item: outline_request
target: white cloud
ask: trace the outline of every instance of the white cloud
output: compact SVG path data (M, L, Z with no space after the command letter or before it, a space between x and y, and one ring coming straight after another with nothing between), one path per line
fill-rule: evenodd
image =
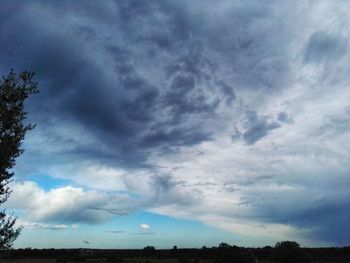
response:
M147 224L141 224L138 226L144 230L147 230L151 228L151 226Z
M57 230L62 230L67 229L68 226L64 224L50 224L30 222L21 220L17 220L16 223L16 225L21 226L27 229L27 228L32 229L40 229Z
M46 191L33 182L25 181L27 182L15 183L11 186L13 192L6 205L13 209L20 209L25 212L26 217L33 219L31 220L41 221L69 223L83 222L94 223L103 222L109 219L112 213L117 214L128 214L141 204L137 201L133 200L124 194L108 194L92 190L86 191L81 188L73 187L69 186L53 189ZM73 224L73 228L78 225Z

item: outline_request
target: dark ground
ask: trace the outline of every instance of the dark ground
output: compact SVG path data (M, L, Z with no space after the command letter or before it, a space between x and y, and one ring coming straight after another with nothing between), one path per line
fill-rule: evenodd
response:
M281 242L279 246L273 247L268 246L261 248L248 248L233 246L223 243L217 247L196 249L180 249L176 248L165 250L158 250L150 246L143 249L136 250L130 249L117 249L113 250L109 249L20 249L1 251L0 263L26 263L81 262L140 263L259 263L296 263L337 262L341 263L350 262L350 247L336 248L300 248L296 242L286 243Z

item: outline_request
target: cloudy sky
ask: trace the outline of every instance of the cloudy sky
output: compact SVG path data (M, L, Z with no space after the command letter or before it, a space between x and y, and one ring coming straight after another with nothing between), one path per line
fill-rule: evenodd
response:
M280 240L294 240L306 246L345 245L350 244L350 67L349 42L350 31L349 2L340 0L307 1L183 0L29 1L0 0L0 72L3 76L12 68L17 71L28 70L35 72L41 92L27 102L28 119L38 126L27 135L24 145L25 152L17 161L15 182L11 186L14 191L7 203L8 209L14 211L24 229L15 247L73 247L136 248L151 245L158 247L196 247L216 245L221 242L253 246L271 245Z

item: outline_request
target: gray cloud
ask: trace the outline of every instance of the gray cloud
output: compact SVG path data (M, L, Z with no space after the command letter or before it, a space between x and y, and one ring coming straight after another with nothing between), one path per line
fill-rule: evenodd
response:
M332 34L325 32L319 31L312 34L305 49L304 54L304 61L309 64L310 62L315 63L326 62L330 61L335 60L343 56L347 50L347 40L341 36Z
M174 205L187 206L191 206L200 202L200 196L196 196L201 193L197 191L194 196L192 190L186 188L186 182L177 180L170 175L163 175L161 176L154 176L152 181L156 194L154 197L154 205L161 205L165 204Z
M243 126L244 126L244 131L240 133L244 141L248 144L253 144L260 140L267 135L268 135L269 131L279 128L281 125L280 123L274 120L268 120L270 119L266 116L259 116L256 112L252 111L248 111L246 114L246 118L245 118Z
M289 114L285 112L280 112L278 115L277 120L281 122L289 123L293 123L294 122L293 117Z
M76 10L76 5L68 2L56 3L52 6L33 2L37 9L33 14L30 4L21 6L20 12L9 15L4 23L13 25L11 32L3 28L2 35L1 48L8 51L1 70L12 67L34 70L41 85L41 94L33 99L29 109L34 121L47 130L51 125L50 138L55 131L55 123L65 120L72 128L83 129L110 150L108 154L99 150L96 146L88 146L79 142L71 151L90 153L94 152L96 158L109 155L117 165L134 166L144 165L149 151L155 148L165 148L196 144L210 139L212 130L200 129L212 118L221 97L228 96L231 103L235 93L226 86L224 94L216 94L221 91L210 85L215 81L215 75L209 58L202 55L204 51L187 39L185 31L191 26L180 10L170 12L170 20L157 21L155 14L162 16L173 7L171 3L163 4L156 2L144 3L135 1L131 2L109 2L114 8L109 11L103 5L95 4L92 10L91 3L84 6L80 12L82 23L76 25L63 17L70 17ZM97 32L106 24L105 18L100 12L111 12L117 17L111 22L115 30L108 32ZM180 55L174 54L170 56L160 51L166 47L170 53L181 49ZM93 11L95 18L87 21L82 15ZM169 40L160 40L161 34L169 29L174 30L167 33ZM180 47L167 44L180 41ZM159 27L158 22L166 23L168 27ZM119 33L125 37L122 41L116 37ZM153 55L143 54L148 48ZM97 54L94 46L100 46ZM154 73L146 72L153 67ZM5 39L13 39L11 44ZM128 13L136 14L129 18ZM11 34L18 36L14 40ZM209 86L212 90L207 92ZM143 21L143 26L138 25ZM152 74L157 74L154 79ZM95 19L101 20L96 23ZM157 39L151 36L156 35Z
M333 136L340 136L346 134L350 129L350 112L349 107L345 107L340 113L333 115L329 116L325 116L322 124L318 129L317 131L312 134L312 136L319 136L322 138L326 139Z
M348 199L349 191L345 189L339 189L337 194L330 194L334 190L324 188L321 192L317 189L308 189L314 193L310 194L301 190L292 191L288 193L288 190L283 194L274 196L267 194L268 198L261 200L256 199L251 205L256 205L259 209L260 213L259 217L267 219L270 222L279 223L283 223L287 225L292 225L300 229L307 230L311 230L305 235L313 240L336 241L336 245L345 245L348 241L347 235L349 228L347 223L350 218L349 210L350 206ZM276 198L283 199L278 202Z

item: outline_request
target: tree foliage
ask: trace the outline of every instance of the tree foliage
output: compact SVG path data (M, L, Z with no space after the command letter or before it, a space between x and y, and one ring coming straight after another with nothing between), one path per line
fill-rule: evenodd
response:
M308 255L300 246L297 242L291 241L282 241L276 243L274 253L274 261L277 263L308 263L311 261L309 256Z
M24 104L29 95L34 94L38 92L38 84L33 81L34 74L26 71L16 74L12 69L8 75L0 80L0 207L7 200L11 192L9 185L14 174L12 170L14 167L16 162L16 158L22 154L23 152L21 145L27 131L33 129L34 125L24 123L28 114L24 110ZM15 229L14 225L17 219L12 216L6 215L6 210L2 209L0 212L0 249L7 249L11 247L13 242L18 236L20 232L21 228Z

